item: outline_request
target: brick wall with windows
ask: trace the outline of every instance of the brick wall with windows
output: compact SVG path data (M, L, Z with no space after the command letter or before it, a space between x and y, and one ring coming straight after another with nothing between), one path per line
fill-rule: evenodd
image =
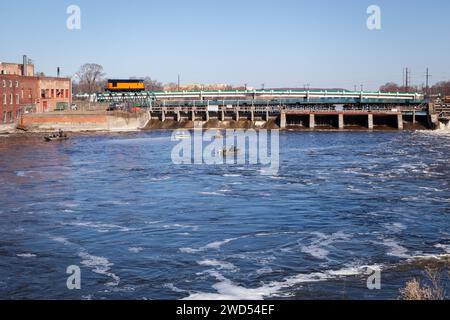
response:
M39 77L27 77L16 75L4 75L0 74L0 124L16 123L21 113L26 112L47 112L64 109L69 107L71 103L71 80L67 78Z

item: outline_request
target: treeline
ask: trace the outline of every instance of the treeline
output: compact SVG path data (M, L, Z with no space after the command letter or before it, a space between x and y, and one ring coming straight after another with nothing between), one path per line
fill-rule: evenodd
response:
M76 94L82 93L83 94L90 94L104 91L107 85L107 81L103 66L95 63L87 63L80 67L73 80L73 93ZM173 83L164 84L147 76L142 78L136 77L130 77L130 79L143 79L144 81L146 90L151 91L171 91L184 90L188 91L211 90L244 90L246 86L233 86L225 84L210 84L206 85L202 84L184 85L180 85Z
M426 94L427 93L433 95L450 96L450 81L442 81L435 84L428 89L428 93L426 88L422 86L410 86L407 88L392 82L389 82L382 86L378 89L383 92L418 92Z

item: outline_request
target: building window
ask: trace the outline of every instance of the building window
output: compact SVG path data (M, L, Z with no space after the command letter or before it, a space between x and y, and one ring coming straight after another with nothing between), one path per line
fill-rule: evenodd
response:
M14 81L10 80L10 88L13 88L13 82Z
M3 80L3 88L6 88L6 80Z
M11 92L10 97L10 105L13 105L13 95Z
M7 113L5 110L3 113L3 123L7 123Z
M16 88L20 87L19 86L19 81L16 81Z
M7 95L5 94L3 94L3 104L6 105L7 105Z
M13 115L11 110L8 114L9 116L10 123L13 123L14 121Z
M17 105L20 104L20 95L18 94L16 94L16 103Z

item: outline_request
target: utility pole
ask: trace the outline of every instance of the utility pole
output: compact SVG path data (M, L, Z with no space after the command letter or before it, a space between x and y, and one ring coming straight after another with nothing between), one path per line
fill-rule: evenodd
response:
M179 73L178 75L177 90L178 91L180 91L181 80L181 76Z
M405 79L405 91L408 92L409 90L409 70L410 69L406 68Z
M403 68L402 71L402 88L405 88L405 68Z
M430 77L432 77L429 73L429 68L427 68L426 71L426 95L429 95L430 94L429 89L429 81Z

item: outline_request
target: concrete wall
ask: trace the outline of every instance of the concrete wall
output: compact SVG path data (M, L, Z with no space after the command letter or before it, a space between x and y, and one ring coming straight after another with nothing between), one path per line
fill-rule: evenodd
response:
M16 124L0 124L0 133L7 133L14 132L16 128Z
M139 130L145 127L150 119L148 113L138 113L134 114L124 113L108 113L104 112L100 113L74 112L69 113L65 112L58 113L37 114L26 114L21 117L20 126L26 130L39 132L54 131L60 129L67 131L77 132L84 131L134 131Z

